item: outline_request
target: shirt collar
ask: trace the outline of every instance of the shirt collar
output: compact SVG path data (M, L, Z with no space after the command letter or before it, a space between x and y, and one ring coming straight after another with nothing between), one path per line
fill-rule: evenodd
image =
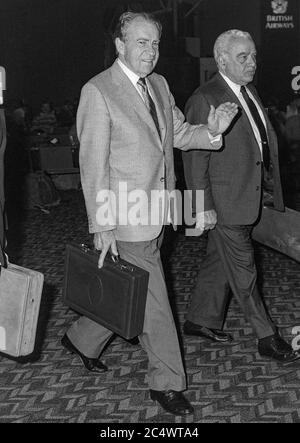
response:
M135 87L140 77L131 70L130 70L118 57L117 62L123 71L127 76L131 82L132 82Z
M224 74L221 72L219 72L220 74L229 86L233 91L237 97L239 97L241 90L241 85L239 85L235 83L231 80Z

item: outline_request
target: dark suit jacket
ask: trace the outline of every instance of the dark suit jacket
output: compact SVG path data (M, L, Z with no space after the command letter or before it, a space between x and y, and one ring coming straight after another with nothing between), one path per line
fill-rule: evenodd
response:
M210 152L200 151L191 151L183 154L187 188L191 190L204 190L205 203L205 211L215 209L218 215L218 222L222 224L235 225L250 225L256 222L260 214L262 195L262 179L261 152L250 123L238 99L221 75L217 74L213 79L195 91L188 101L186 107L186 116L189 123L196 124L207 121L210 105L218 106L224 102L236 102L239 106L239 113L224 136L224 145L221 151ZM266 120L274 177L274 208L280 211L284 210L279 169L277 139L273 128L255 89L252 85L247 85L256 98L262 109Z
M6 128L5 121L4 110L0 108L0 263L3 264L5 263L3 255L3 249L5 240L4 217L4 207L5 203L4 194L4 155L6 144Z

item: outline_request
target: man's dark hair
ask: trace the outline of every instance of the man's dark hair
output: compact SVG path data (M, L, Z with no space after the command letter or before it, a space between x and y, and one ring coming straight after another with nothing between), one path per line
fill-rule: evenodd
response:
M153 14L144 12L124 12L120 17L116 25L115 30L113 34L113 42L117 38L124 42L126 38L126 34L128 27L132 21L139 18L152 23L156 26L159 32L160 37L162 33L162 27L161 23Z

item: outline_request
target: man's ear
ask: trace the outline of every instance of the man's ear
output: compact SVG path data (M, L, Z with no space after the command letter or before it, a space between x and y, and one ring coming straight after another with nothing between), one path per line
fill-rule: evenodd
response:
M118 37L115 39L115 43L116 49L118 54L124 55L124 49L125 45L123 41L119 38Z
M219 55L218 64L223 70L226 68L226 59L224 55Z

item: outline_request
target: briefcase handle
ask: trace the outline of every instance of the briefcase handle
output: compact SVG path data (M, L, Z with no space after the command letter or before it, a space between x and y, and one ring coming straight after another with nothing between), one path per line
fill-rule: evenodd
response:
M86 253L91 252L95 252L96 250L94 247L93 249L87 245L83 243L79 245L82 250ZM119 256L114 256L116 255L111 254L111 257L112 259L115 263L119 261Z
M132 272L134 272L134 267L127 264L121 263L119 256L116 256L110 253L112 261L122 270L126 270ZM87 253L90 252L96 252L96 250L94 247L93 249L87 245L83 243L79 245L83 252ZM98 250L97 252L99 252Z

